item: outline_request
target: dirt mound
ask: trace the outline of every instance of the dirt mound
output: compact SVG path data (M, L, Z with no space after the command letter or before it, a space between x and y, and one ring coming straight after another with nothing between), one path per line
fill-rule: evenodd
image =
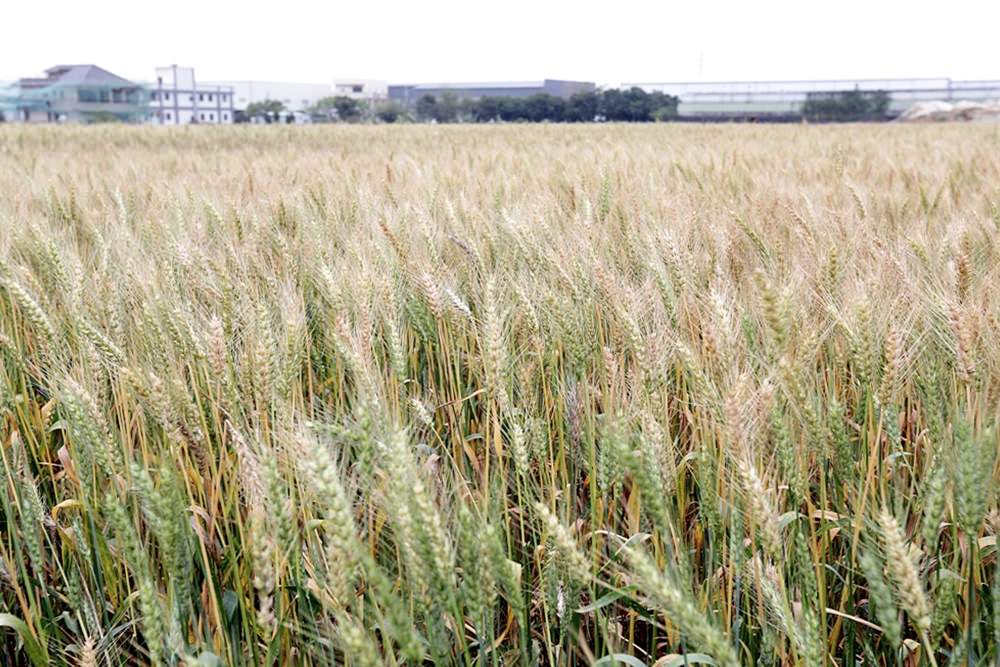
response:
M957 102L936 101L920 102L910 107L899 117L900 121L909 122L958 121L987 121L1000 122L1000 100L996 101L980 102L961 101Z

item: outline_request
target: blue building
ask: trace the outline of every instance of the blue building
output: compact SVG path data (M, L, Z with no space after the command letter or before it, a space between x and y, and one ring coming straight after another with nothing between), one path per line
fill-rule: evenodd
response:
M20 79L0 91L0 113L7 122L43 123L50 122L72 122L85 123L106 120L139 123L147 118L148 92L144 86L125 79L94 65L60 65L45 70L45 77Z

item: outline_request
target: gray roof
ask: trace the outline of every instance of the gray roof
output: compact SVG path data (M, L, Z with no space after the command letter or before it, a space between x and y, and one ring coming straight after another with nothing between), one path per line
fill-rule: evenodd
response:
M458 90L473 89L544 88L548 83L590 84L588 82L554 79L546 79L530 81L503 81L481 82L435 83L393 84L393 87L408 87L418 90L429 89L442 90L453 89Z
M89 85L124 87L136 85L133 82L118 76L98 66L90 64L83 65L61 65L49 68L45 72L52 85Z
M430 83L412 84L412 87L418 90L423 89L455 89L459 90L468 89L494 89L517 88L540 88L544 87L544 81L513 81L509 82L480 82L458 83Z

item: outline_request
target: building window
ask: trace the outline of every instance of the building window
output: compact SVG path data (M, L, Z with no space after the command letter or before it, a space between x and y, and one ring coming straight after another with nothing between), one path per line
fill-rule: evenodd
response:
M204 113L200 113L200 120L203 121L205 120L205 115Z
M151 94L151 101L157 101L157 92L155 91L154 90Z
M361 85L353 85L352 88L352 92L355 93L362 93L363 91L363 84Z
M199 101L204 101L204 94L199 93L201 94L198 95Z
M211 94L208 94L208 101L211 102L213 101L213 94L209 93Z
M170 94L171 93L167 92L165 94L165 99L166 101L170 101Z
M172 120L172 115L170 111L166 112L166 120Z
M222 120L224 121L228 121L228 113L223 113L222 116Z
M209 120L213 122L215 121L214 113L210 113L209 116Z

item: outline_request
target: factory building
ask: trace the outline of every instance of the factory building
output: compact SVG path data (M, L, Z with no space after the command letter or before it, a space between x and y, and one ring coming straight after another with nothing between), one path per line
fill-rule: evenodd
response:
M527 97L538 94L546 94L567 99L577 93L596 91L596 85L592 82L587 82L546 79L542 81L522 82L455 83L435 83L388 85L388 98L406 105L413 104L424 95L440 96L448 93L460 99L478 99L484 97Z
M681 118L704 120L716 120L730 118L793 118L800 115L803 104L810 98L853 91L885 91L890 97L888 114L895 117L918 102L933 101L982 101L1000 98L1000 81L955 81L949 78L904 78L900 79L855 79L776 81L631 83L622 84L622 88L638 87L648 92L662 92L679 98L678 112Z
M234 92L234 109L238 112L245 112L250 104L271 100L279 100L290 113L302 113L311 108L321 99L333 95L330 83L321 84L250 80L208 81L210 85L232 88Z

